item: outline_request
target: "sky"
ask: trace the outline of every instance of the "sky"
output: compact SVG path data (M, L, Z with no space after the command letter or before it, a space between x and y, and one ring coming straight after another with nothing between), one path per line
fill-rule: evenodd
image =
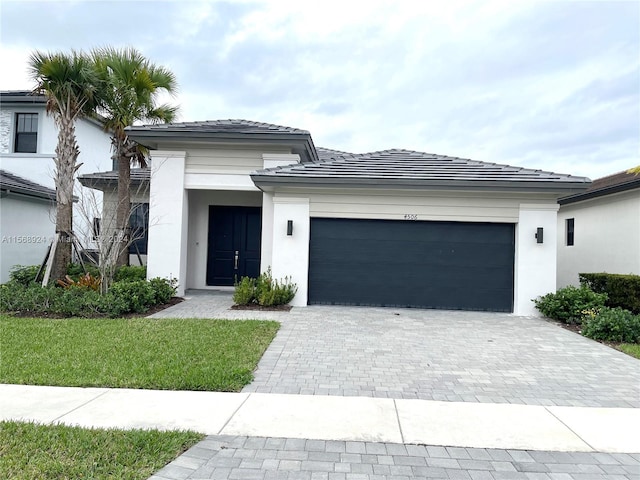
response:
M33 50L52 51L88 50L99 46L135 47L153 62L175 72L180 89L169 101L180 106L179 122L235 118L272 123L310 130L315 145L355 153L400 148L596 178L640 165L640 1L412 0L150 1L0 1L0 90L33 88L26 66Z

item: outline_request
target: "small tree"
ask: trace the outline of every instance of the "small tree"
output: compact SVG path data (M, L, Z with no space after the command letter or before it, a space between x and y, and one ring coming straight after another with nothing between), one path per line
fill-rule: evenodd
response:
M112 132L112 142L113 158L117 162L118 174L118 199L116 217L117 233L111 238L125 245L129 246L130 186L130 170L132 162L146 168L146 150L128 137L125 129L137 122L161 123L174 121L178 108L166 104L157 106L158 95L163 92L174 93L178 87L173 73L163 67L154 65L135 49L131 48L122 49L102 48L93 51L92 55L97 73L101 81L99 113L104 117L105 130ZM119 252L117 266L128 264L128 252L126 248L116 248Z
M52 253L54 260L50 277L53 281L63 278L66 273L66 269L71 260L73 231L73 195L75 174L79 167L77 160L80 153L75 134L75 124L77 120L91 114L95 108L96 77L92 62L87 56L80 52L73 51L69 54L63 53L43 53L36 50L30 57L29 66L30 76L37 83L33 93L46 95L46 112L52 116L58 129L58 137L54 160L55 166L55 181L57 206L56 213L56 234L58 238L56 249Z

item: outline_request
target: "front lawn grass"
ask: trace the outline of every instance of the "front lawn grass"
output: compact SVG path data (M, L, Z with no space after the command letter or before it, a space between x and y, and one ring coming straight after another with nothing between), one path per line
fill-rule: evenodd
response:
M627 354L636 358L640 359L640 344L626 344L622 343L624 344L619 344L617 348L623 352Z
M0 423L0 478L7 479L141 479L146 479L203 438L202 434L186 431L131 430L127 431L116 430L88 429L58 425L46 425L6 421Z
M253 380L253 372L260 358L274 337L279 327L278 322L250 320L244 321L196 319L49 319L0 316L0 383L65 386L221 391L238 391Z

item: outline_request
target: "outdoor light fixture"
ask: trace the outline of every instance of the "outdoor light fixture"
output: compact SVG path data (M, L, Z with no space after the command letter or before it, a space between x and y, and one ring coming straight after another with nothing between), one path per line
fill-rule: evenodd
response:
M537 243L540 244L544 243L543 242L543 229L542 227L538 227L536 232L535 237L537 239Z
M287 236L292 236L293 228L293 222L292 220L288 220L287 223Z

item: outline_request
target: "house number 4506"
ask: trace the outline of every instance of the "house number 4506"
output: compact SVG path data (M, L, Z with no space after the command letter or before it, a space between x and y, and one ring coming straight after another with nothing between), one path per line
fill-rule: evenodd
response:
M404 217L405 220L417 220L418 217L417 214L405 214Z

